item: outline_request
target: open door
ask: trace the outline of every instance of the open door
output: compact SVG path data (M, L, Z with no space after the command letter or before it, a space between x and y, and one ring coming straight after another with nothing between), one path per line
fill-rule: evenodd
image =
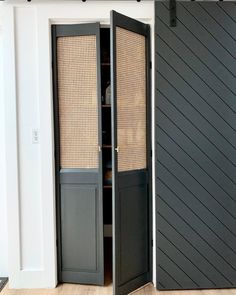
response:
M99 23L93 24L59 25L52 26L53 48L54 110L55 128L56 169L57 183L57 202L58 264L59 281L66 282L92 284L104 284L103 221L102 180L101 127L101 104L100 49L100 28Z
M111 74L112 96L112 138L113 168L113 277L114 295L126 294L142 286L150 281L151 271L151 250L150 252L151 239L150 180L149 182L151 168L150 153L150 140L149 136L150 128L149 122L150 118L149 93L149 73L150 69L149 52L149 26L120 14L112 10L111 15L111 59L112 63Z

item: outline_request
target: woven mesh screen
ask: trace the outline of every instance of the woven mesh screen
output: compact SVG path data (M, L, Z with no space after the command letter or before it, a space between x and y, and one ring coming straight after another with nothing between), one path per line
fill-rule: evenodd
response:
M145 43L145 37L130 31L117 27L116 31L117 37L117 120L117 134L119 150L118 157L118 171L126 171L146 168L146 66Z
M60 138L60 150L61 168L98 168L98 114L97 91L97 67L96 44L96 35L84 36L59 37L57 41L58 71L58 86L59 108Z

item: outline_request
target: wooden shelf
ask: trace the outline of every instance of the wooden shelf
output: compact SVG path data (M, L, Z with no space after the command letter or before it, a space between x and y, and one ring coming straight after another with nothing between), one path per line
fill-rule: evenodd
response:
M107 189L110 188L108 189L112 188L112 185L105 185L102 187Z
M105 108L111 108L111 105L109 104L103 104L102 107Z
M112 148L112 145L103 144L102 147L105 148Z
M110 63L106 63L104 62L100 64L103 66L110 66Z

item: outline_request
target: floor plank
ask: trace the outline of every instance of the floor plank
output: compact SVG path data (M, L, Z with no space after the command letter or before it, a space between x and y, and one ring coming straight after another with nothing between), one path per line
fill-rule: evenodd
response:
M111 284L105 287L94 286L71 284L60 284L57 288L53 289L23 289L19 290L13 289L8 289L8 285L2 290L1 295L112 295L112 286ZM134 295L191 295L236 295L236 289L218 290L203 290L189 291L191 290L183 291L162 291L162 292L155 290L152 284L149 284L144 287L131 294Z

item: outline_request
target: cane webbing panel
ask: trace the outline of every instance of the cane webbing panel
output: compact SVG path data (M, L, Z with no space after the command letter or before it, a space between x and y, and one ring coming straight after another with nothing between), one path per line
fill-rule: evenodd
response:
M117 57L116 59L117 67L117 139L119 148L118 159L118 171L126 171L146 168L146 65L145 42L145 37L130 31L118 27L116 28L117 40Z
M58 85L59 109L60 139L60 162L61 168L98 168L98 111L97 88L97 67L96 44L96 35L84 36L60 37L57 39Z

